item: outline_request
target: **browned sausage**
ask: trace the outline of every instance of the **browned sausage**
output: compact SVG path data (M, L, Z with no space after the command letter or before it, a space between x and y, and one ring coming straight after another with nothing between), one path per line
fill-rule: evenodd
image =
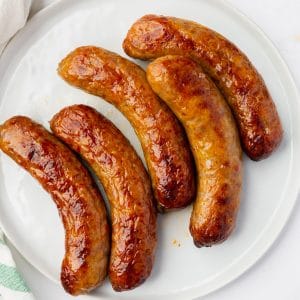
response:
M117 128L108 120L92 108L84 105L74 105L64 109L54 116L50 123L54 134L82 156L90 165L102 184L109 200L111 208L112 230L112 244L109 273L110 278L113 288L118 291L131 289L141 284L150 274L154 260L156 244L156 211L154 206L150 180L142 162L129 142Z
M152 181L153 190L160 209L168 209L184 207L192 201L195 195L195 188L192 158L183 130L173 114L164 103L160 101L151 89L146 79L145 73L140 67L116 54L100 48L90 46L88 47L80 47L68 55L59 65L58 72L67 82L88 92L102 97L119 109L131 123L140 140L144 153Z
M234 114L238 126L243 148L250 158L254 160L259 160L269 156L278 146L282 138L283 132L276 108L262 78L246 56L235 45L219 34L214 31L194 22L176 18L152 15L146 15L140 19L131 27L123 44L124 51L130 56L142 59L151 59L170 54L187 55L197 61L212 78L225 97Z
M147 78L152 88L169 106L184 126L193 152L198 173L198 181L197 185L198 191L190 222L190 231L197 246L207 246L224 241L233 230L239 206L242 180L242 170L241 151L237 129L229 108L215 85L203 72L200 66L189 58L181 56L168 56L159 58L148 65Z
M36 178L46 191L50 193L58 209L65 228L65 246L66 250L64 259L62 263L61 279L64 289L71 294L76 295L87 292L99 285L106 278L109 253L109 230L105 206L102 198L88 172L73 153L40 125L23 116L17 116L10 119L0 126L0 149Z

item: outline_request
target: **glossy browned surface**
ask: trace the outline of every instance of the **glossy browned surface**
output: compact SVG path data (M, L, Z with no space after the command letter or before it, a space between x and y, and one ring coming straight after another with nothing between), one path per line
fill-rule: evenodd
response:
M58 72L67 82L88 92L102 97L121 111L131 123L141 142L151 178L155 197L158 203L158 207L163 210L184 207L192 201L195 195L195 187L192 157L183 131L177 119L164 103L157 97L151 89L146 79L145 73L140 67L116 54L100 48L90 46L78 48L67 56L59 65Z
M106 278L109 253L109 229L107 221L106 209L102 198L88 172L71 151L40 125L23 116L17 116L10 119L0 126L0 149L36 178L46 191L50 193L57 207L65 228L65 255L62 265L61 280L65 290L71 294L76 295L87 292L101 283Z
M80 154L90 165L98 177L104 188L111 206L112 232L112 244L109 275L113 288L118 291L131 289L142 283L149 276L153 266L156 243L156 212L152 195L150 179L140 159L129 142L117 128L108 120L92 108L84 105L74 105L64 109L54 116L51 122L51 128L56 136L61 139L74 150Z
M239 206L242 181L242 170L241 151L237 129L229 108L215 85L203 72L200 66L189 58L181 56L168 56L160 58L149 64L147 71L147 78L154 91L166 102L182 123L186 131L193 152L198 174L197 195L190 222L190 231L197 246L207 246L224 241L233 230Z
M133 57L143 59L151 59L170 54L187 55L196 60L212 78L225 97L234 114L238 126L243 148L250 158L254 160L259 160L269 156L278 146L282 138L283 132L277 110L262 78L246 56L233 44L225 38L212 30L194 22L176 18L152 15L146 15L140 19L131 27L123 44L124 52Z

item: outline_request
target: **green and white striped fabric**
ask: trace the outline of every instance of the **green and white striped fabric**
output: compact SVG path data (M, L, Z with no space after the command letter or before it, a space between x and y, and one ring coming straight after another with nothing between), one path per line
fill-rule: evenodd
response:
M35 299L21 276L17 270L16 266L10 251L8 247L5 242L3 233L0 228L0 300L33 300Z
M4 240L3 232L2 232L0 227L0 300L34 300L34 298L24 281L17 270L10 251ZM21 28L25 25L30 9L33 0L0 0L0 55L5 46L12 36Z
M3 232L0 227L0 300L35 300L26 284L18 272L10 251L4 240ZM12 36L21 28L25 25L30 9L33 0L0 0L0 56L2 51Z

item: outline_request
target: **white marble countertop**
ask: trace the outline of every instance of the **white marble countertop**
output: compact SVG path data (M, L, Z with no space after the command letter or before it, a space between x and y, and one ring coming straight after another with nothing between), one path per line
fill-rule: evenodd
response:
M283 300L293 300L300 299L300 286L299 282L300 274L300 202L298 201L296 205L289 221L280 236L265 256L261 259L249 270L243 275L236 280L225 287L201 299L210 300L231 300L235 299L242 300L258 300L262 299ZM228 0L261 27L277 47L289 66L299 88L300 86L300 0ZM17 265L34 294L37 300L61 300L74 299L74 297L69 296L58 286L43 276L29 264L15 251L13 251ZM54 1L52 0L33 0L33 5L31 15Z

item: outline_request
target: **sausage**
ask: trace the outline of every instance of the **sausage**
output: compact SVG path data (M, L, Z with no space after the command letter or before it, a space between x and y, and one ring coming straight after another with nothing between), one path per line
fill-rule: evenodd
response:
M67 56L59 65L58 72L67 82L92 94L102 97L122 112L131 123L141 143L152 182L153 190L160 211L187 206L195 197L195 182L192 156L183 130L176 118L168 108L154 93L147 82L145 72L137 65L116 54L103 49L91 46L77 48Z
M237 123L242 144L244 150L251 159L258 160L268 157L277 147L282 139L283 131L279 117L274 103L261 76L246 56L232 43L216 32L197 23L177 18L152 15L146 15L137 21L130 29L123 43L123 48L128 55L141 59L151 59L167 55L185 55L190 57L200 64L204 70L214 81L225 97L233 113Z
M131 289L141 284L150 274L153 265L156 245L156 211L153 200L150 180L142 162L129 142L117 128L108 120L92 108L84 105L74 105L63 109L53 117L50 123L54 134L82 156L90 165L102 184L105 191L111 207L112 233L112 243L109 272L111 284L116 291L121 291Z
M0 128L0 149L32 175L52 197L57 207L65 229L65 255L62 263L61 274L61 282L66 291L74 296L91 290L103 282L106 276L109 256L110 236L105 205L103 200L90 175L71 150L64 145L39 124L24 116L16 116L6 121Z
M169 106L181 122L185 129L194 155L198 175L197 190L198 190L190 221L190 231L196 246L209 246L224 241L233 230L239 206L242 183L242 154L237 129L229 108L219 91L197 63L187 57L179 56L165 56L157 59L148 65L147 78L152 88Z

